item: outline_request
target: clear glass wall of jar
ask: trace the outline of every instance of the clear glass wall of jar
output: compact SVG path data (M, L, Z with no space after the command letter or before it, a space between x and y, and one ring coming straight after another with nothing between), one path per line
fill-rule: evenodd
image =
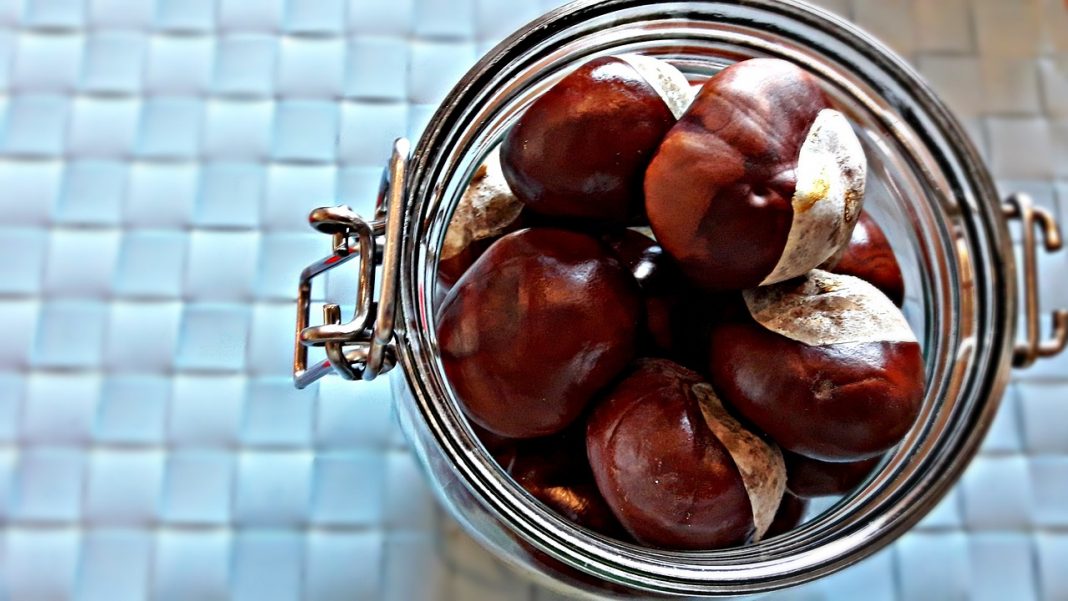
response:
M493 49L460 82L431 121L408 166L407 200L399 272L398 359L403 368L391 373L400 420L443 505L476 538L502 558L552 586L574 594L618 593L701 595L744 594L793 585L844 567L880 549L917 522L955 482L980 442L1007 381L1016 317L1015 273L1008 233L993 183L959 125L910 68L877 43L835 16L794 3L769 0L664 2L584 1L552 12ZM704 77L735 61L758 56L780 57L799 63L815 74L856 125L869 159L868 208L886 229L903 268L909 293L904 309L925 350L929 386L921 418L878 475L797 531L751 546L699 553L657 551L613 541L571 525L539 504L506 476L478 443L444 377L436 350L433 302L437 256L451 212L469 175L529 102L578 65L598 55L638 52L669 60L693 77Z

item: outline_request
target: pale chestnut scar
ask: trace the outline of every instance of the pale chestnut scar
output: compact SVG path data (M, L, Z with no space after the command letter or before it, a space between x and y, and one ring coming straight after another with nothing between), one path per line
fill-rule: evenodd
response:
M860 142L847 119L838 110L824 109L818 113L800 150L796 170L796 188L792 198L793 216L786 244L777 265L760 285L772 284L801 275L813 267L823 263L847 243L861 211L866 180L867 162Z
M778 447L765 441L748 430L728 413L712 387L705 383L692 385L692 391L697 398L704 418L710 429L727 449L738 468L752 507L755 530L754 543L764 536L774 520L786 487L786 469L782 454Z
M650 239L656 241L656 237L651 228L647 226L630 227L630 229L641 234Z
M500 149L498 145L488 156L476 171L455 210L446 233L440 256L441 260L447 260L459 254L473 242L499 235L517 220L523 208L523 204L513 193L505 180L500 160Z
M803 279L743 291L745 302L754 320L765 328L793 340L812 346L823 346L837 344L876 342L917 342L916 337L900 309L876 287L862 279L815 269L807 273Z
M680 118L690 105L695 95L686 77L674 66L664 61L652 57L635 54L623 54L616 57L625 62L637 71L654 89L667 105L675 118Z

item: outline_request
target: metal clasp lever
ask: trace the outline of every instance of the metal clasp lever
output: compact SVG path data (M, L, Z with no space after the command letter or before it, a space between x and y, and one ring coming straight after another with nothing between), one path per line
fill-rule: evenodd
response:
M1059 250L1063 244L1059 228L1053 216L1043 208L1036 206L1027 194L1013 194L1002 207L1006 218L1021 220L1023 238L1024 300L1026 324L1026 340L1016 344L1013 361L1014 367L1028 367L1041 357L1052 357L1063 351L1068 344L1068 310L1057 310L1052 313L1052 333L1049 339L1041 339L1039 313L1039 284L1038 279L1036 229L1042 233L1045 248L1049 253Z
M392 368L396 362L396 351L392 343L396 310L396 291L404 201L406 167L410 144L404 139L397 139L379 194L374 221L367 222L346 206L316 208L309 214L309 225L332 238L331 254L305 268L301 273L298 287L293 369L294 385L303 388L333 371L347 380L371 380ZM354 315L348 322L342 322L341 309L336 303L323 305L323 324L309 326L312 280L323 273L340 266L357 257L360 264ZM310 346L325 347L327 360L308 366L308 350ZM372 301L376 269L381 263L383 280L378 303ZM380 253L379 236L385 240Z

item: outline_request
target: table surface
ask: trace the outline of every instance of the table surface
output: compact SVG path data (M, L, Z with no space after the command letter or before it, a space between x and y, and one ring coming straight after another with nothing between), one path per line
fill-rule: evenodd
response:
M551 0L0 0L0 299L0 600L241 599L538 600L555 598L513 576L457 530L436 506L392 421L384 378L359 389L333 379L298 393L288 376L295 273L323 251L323 242L303 224L307 209L336 200L368 210L389 143L398 134L416 138L441 97L475 59L504 35L557 3ZM918 528L882 553L833 577L769 597L773 599L1068 599L1068 355L1016 374L980 455L950 496ZM828 0L823 4L870 30L913 62L953 107L985 154L1004 191L1025 190L1062 218L1068 218L1068 7L1060 0ZM1068 306L1068 253L1042 257L1045 306ZM352 299L352 282L328 278L325 298Z

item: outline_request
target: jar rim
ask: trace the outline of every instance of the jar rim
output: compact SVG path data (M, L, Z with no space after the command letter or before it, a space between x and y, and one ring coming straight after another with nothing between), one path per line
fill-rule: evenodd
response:
M876 552L920 520L947 492L977 450L1008 380L1016 311L1016 283L1007 228L990 173L953 115L909 65L867 34L839 17L796 0L697 1L659 0L581 0L555 10L534 21L487 53L460 81L432 117L412 156L401 256L398 355L418 409L435 442L473 493L527 542L558 560L611 581L657 593L703 595L752 593L799 584L843 568ZM866 501L872 520L841 526L828 541L798 549L800 539L711 552L658 552L612 541L574 527L546 512L504 479L467 427L458 422L437 363L427 270L437 254L429 231L442 225L443 174L460 169L444 150L470 144L476 136L465 123L492 87L506 86L503 75L530 66L553 36L582 36L582 24L610 18L621 24L627 18L707 21L739 27L775 27L774 34L796 42L834 63L855 66L854 74L895 109L887 118L899 120L931 154L936 169L954 194L952 210L962 231L955 235L976 267L968 276L978 292L973 304L974 330L951 349L959 380L947 384L962 400L956 411L954 436L944 436L928 448L928 473L915 473L911 489L885 492ZM955 237L943 222L945 238ZM946 303L960 303L960 298L946 298Z

